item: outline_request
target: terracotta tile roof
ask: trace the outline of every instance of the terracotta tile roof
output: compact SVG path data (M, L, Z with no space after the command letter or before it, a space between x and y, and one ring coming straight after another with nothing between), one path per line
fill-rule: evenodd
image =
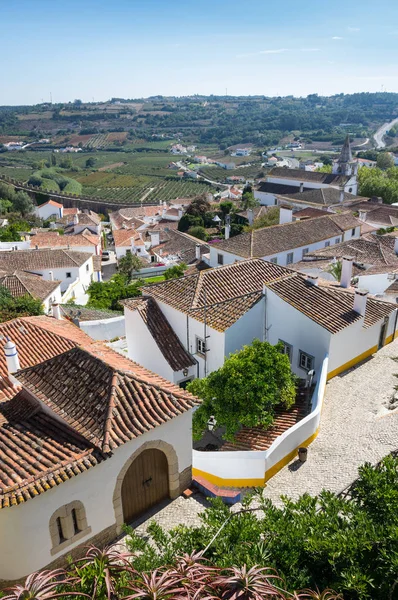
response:
M61 235L57 232L48 233L39 233L31 237L31 243L32 247L37 246L39 248L52 248L61 247L66 248L76 246L83 247L92 245L93 247L101 244L100 236L85 232L74 235Z
M71 251L63 249L33 249L29 250L21 250L10 252L0 252L0 270L4 270L8 271L15 270L23 270L32 271L46 269L82 266L86 262L92 258L92 254L75 251Z
M277 194L281 194L285 200L290 200L296 202L302 202L305 204L311 204L327 206L336 205L340 205L340 190L336 188L322 188L316 189L304 188L303 192L299 192L299 188L295 186L294 190L276 192ZM346 203L361 200L365 200L365 198L346 192L344 192L343 203Z
M128 361L128 370L118 370L106 360L106 355L103 359L79 348L75 348L67 352L38 365L16 373L16 378L26 389L43 402L70 426L90 443L106 453L110 452L122 444L151 430L190 409L198 403L195 397L175 385L171 393L157 384L142 380L135 371L135 363Z
M398 225L398 208L397 206L373 204L369 202L362 202L354 205L352 208L356 211L360 210L366 212L366 216L365 221L379 224L388 227L394 226Z
M269 210L270 208L274 208L273 206L269 207L270 206L262 206L264 205L252 208L253 212L253 218L255 219L266 214ZM247 220L248 220L248 210L244 210L237 213L236 214Z
M339 236L345 231L361 224L355 217L348 213L340 215L330 214L317 218L266 227L243 233L212 245L217 249L223 250L244 258L264 257L306 246L316 242Z
M160 246L154 247L151 249L160 256L165 255L178 255L182 262L189 264L196 260L196 245L200 244L200 251L201 255L209 252L210 248L208 244L188 234L175 230L169 229L167 233L168 240Z
M248 428L244 426L235 436L233 442L226 442L220 449L220 451L263 451L268 450L274 441L287 430L301 420L308 414L307 405L305 401L299 399L288 411L282 406L275 407L275 419L273 424L268 430L261 427Z
M311 252L306 255L306 262L312 258L317 259L328 259L341 258L345 256L353 257L354 262L369 266L398 265L398 258L394 250L395 239L388 236L369 235L369 236L351 240L325 248Z
M337 333L353 323L364 318L353 310L354 296L354 290L346 290L323 282L318 285L314 285L307 281L305 277L297 273L266 284L266 286L283 300L321 326L332 333ZM364 321L364 328L369 327L389 315L396 309L396 305L369 297L368 296Z
M113 235L115 247L131 247L131 239L137 237L137 232L133 229L120 229L118 230L113 230Z
M85 306L75 305L61 304L60 308L62 316L72 321L76 320L80 322L96 320L100 320L114 318L123 316L123 313L119 311L101 309L89 308Z
M154 299L141 297L128 299L120 302L130 310L138 312L144 322L164 357L174 371L178 371L196 364L192 357L182 344Z
M326 211L321 209L309 207L294 212L294 218L299 219L308 218L312 218L322 216L326 215Z
M38 206L37 208L40 208L44 206L49 205L54 206L59 208L63 208L63 205L51 199L46 202Z
M314 182L332 185L338 185L345 184L350 178L350 176L319 172L306 171L301 169L293 169L285 167L275 167L268 173L268 177L295 180L302 182Z
M41 276L21 271L8 272L0 271L0 286L6 287L14 298L16 298L27 295L40 300L44 300L60 285L61 281L46 281Z
M64 208L63 212L64 216L69 215L74 215L79 213L79 209L77 208Z
M249 294L206 307L206 311L203 307L193 309L189 312L190 316L199 321L206 322L209 327L218 331L222 332L230 327L256 304L262 298L262 292L254 292Z
M256 190L260 192L272 194L277 195L286 195L291 194L298 195L298 187L293 185L273 183L267 181L263 181L257 186ZM307 188L304 186L303 190L306 191L310 190L312 188Z

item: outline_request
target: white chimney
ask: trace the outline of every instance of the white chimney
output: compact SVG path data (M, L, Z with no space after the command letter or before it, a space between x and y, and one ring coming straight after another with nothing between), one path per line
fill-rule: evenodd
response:
M307 281L309 284L314 286L318 286L318 277L317 275L307 274Z
M49 281L54 281L53 271L49 271Z
M394 246L394 250L395 254L397 254L398 256L398 237L395 238Z
M78 214L74 214L73 217L73 224L77 225L79 223L79 219Z
M351 284L353 265L353 257L342 257L342 265L340 283L341 287L346 288L350 288Z
M182 208L179 208L178 211L178 219L181 219L183 215L183 211Z
M280 209L279 224L283 224L292 222L293 220L293 212L292 208L286 207L281 206Z
M200 244L196 244L195 249L195 257L197 261L200 261L201 259L201 248Z
M363 210L359 210L359 213L358 218L363 221L366 221L367 213L367 211Z
M52 304L52 315L55 319L60 320L62 320L61 310L59 305L60 304L55 302L53 303Z
M252 226L253 224L254 218L254 214L253 209L249 208L247 211L247 215L249 226Z
M304 190L304 183L302 182L301 181L299 189L299 193L302 193Z
M18 352L15 344L7 337L6 340L7 340L4 346L4 350L6 359L7 367L9 375L11 375L19 370L20 370L20 365L19 361Z
M344 189L341 189L340 192L339 199L339 201L341 204L344 200L345 193Z
M225 235L224 233L225 240L229 239L230 235L230 225L231 224L227 223L225 225Z
M354 299L353 310L362 316L365 316L367 300L368 291L366 290L356 289L355 292Z

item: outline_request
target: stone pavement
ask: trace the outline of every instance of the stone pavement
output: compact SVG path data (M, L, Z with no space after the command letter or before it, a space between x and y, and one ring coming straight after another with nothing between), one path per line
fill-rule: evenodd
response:
M397 385L398 363L392 359L398 357L398 339L384 348L365 362L345 373L335 377L327 385L319 435L309 447L307 462L302 464L296 459L274 476L268 483L264 491L265 496L277 502L282 493L294 499L306 492L314 496L324 488L338 493L358 477L358 467L365 462L377 463L384 456L398 448L398 410L390 411L385 407L394 393Z

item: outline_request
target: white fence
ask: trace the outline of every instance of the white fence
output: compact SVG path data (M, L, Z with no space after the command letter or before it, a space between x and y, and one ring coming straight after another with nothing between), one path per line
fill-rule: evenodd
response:
M193 450L193 474L202 476L216 485L225 486L247 487L263 485L269 479L294 457L299 447L309 445L317 435L319 426L327 377L328 363L328 355L323 360L322 368L312 398L311 413L286 431L273 442L269 449L265 451L205 452Z

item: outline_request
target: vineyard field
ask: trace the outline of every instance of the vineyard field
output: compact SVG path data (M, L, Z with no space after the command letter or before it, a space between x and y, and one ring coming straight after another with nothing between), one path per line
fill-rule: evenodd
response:
M168 181L156 187L156 189L151 192L146 199L146 202L152 202L174 200L174 199L191 197L208 192L215 192L214 188L209 184L205 183L192 182L188 181L174 180L176 181Z

